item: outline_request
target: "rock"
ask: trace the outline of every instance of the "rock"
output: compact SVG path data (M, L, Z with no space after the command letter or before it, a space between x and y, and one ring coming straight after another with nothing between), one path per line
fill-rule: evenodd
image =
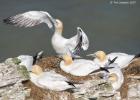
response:
M23 85L22 82L23 81L29 80L29 73L28 73L26 68L25 66L21 66L17 65L12 58L7 59L4 63L0 63L0 100L25 100L26 95L25 91L26 92L29 90L25 90Z
M40 60L36 63L39 65L43 68L44 71L51 70L53 70L52 69L61 74L64 75L72 81L76 83L79 82L83 84L79 85L80 89L75 89L72 91L66 91L58 92L49 90L45 90L41 88L38 87L31 82L29 80L29 74L26 69L25 66L20 66L18 65L20 61L19 60L15 58L11 58L7 59L4 63L0 63L0 100L140 100L140 59L137 59L132 62L129 66L122 70L125 78L124 83L121 88L121 89L117 91L113 91L111 84L109 81L101 79L99 73L97 74L93 74L93 76L80 77L76 77L71 75L64 72L59 68L59 64L62 59L55 56L50 56L52 57L47 57Z

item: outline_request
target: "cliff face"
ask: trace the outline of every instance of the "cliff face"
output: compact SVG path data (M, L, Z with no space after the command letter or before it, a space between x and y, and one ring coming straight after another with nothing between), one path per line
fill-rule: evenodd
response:
M81 77L77 77L67 74L59 69L59 64L61 60L62 59L53 56L51 57L45 57L36 63L42 67L44 71L53 69L57 72L63 75L64 75L70 79L74 82L79 82L86 81L86 82L82 87L84 88L79 91L81 92L72 93L72 91L69 91L57 92L49 90L45 90L36 86L31 82L29 80L28 73L25 68L24 66L20 66L18 65L18 61L14 59L8 59L4 62L0 64L0 100L97 100L119 100L123 99L130 100L140 100L140 59L136 59L126 68L122 70L124 75L125 80L120 90L116 91L117 92L112 91L112 87L109 81L106 81L100 78L98 74L96 74L91 77L92 76ZM83 94L80 93L83 92Z
M25 100L26 96L29 95L30 89L25 89L25 88L22 83L24 81L29 80L29 75L27 71L25 66L21 66L17 65L18 61L19 60L15 59L10 58L5 61L6 62L0 63L0 100Z

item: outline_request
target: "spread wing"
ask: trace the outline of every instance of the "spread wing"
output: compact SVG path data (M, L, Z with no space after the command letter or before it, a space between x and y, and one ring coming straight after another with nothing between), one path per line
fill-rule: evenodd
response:
M78 34L79 38L79 42L81 42L81 47L83 50L87 50L89 46L89 40L87 36L83 30L79 27L77 27L77 32L79 35Z
M81 49L86 50L87 50L89 46L89 41L87 36L83 30L79 27L77 27L77 34L75 38L76 38L77 42L77 44L74 49L73 51L76 55Z
M27 12L13 16L7 18L3 20L4 23L11 24L16 26L23 27L23 26L26 27L31 27L42 23L46 23L47 24L49 28L53 28L53 26L55 22L55 21L48 12L40 11L29 11Z

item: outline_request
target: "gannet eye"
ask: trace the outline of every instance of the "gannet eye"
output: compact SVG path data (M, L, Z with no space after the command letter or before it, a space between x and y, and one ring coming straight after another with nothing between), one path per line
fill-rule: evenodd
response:
M57 26L58 25L58 21L56 21Z

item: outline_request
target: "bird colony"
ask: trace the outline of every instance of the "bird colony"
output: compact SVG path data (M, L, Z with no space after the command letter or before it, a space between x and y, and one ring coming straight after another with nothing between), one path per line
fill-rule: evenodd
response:
M70 75L77 77L92 76L97 73L102 73L102 77L100 77L104 80L110 81L114 93L119 90L124 81L124 77L122 72L121 69L126 67L136 58L140 56L140 55L130 55L125 53L115 52L108 54L107 54L103 51L97 51L93 53L89 54L86 54L87 58L90 56L94 58L90 59L84 59L83 57L79 56L81 50L85 51L89 48L89 43L88 34L85 33L81 27L77 27L76 33L78 33L76 35L70 38L66 38L62 36L63 30L63 23L61 20L53 18L48 12L44 11L29 11L24 13L18 14L14 16L9 17L3 20L4 23L9 24L16 26L23 27L32 27L39 24L44 23L53 31L53 34L51 40L52 46L56 53L59 58L61 58L61 62L59 64L59 68L64 72ZM88 85L94 85L94 80L92 84L88 84L89 81L75 82L74 82L66 76L56 72L52 69L53 70L43 71L42 69L38 64L37 66L36 61L39 61L42 57L43 51L41 51L34 56L26 55L20 55L17 57L20 61L19 65L24 65L27 69L29 73L30 77L30 81L34 83L37 86L44 89L48 89L54 91L64 91L71 90L75 93L80 94L85 93L87 92L86 87L88 87ZM91 81L95 79L90 80Z

